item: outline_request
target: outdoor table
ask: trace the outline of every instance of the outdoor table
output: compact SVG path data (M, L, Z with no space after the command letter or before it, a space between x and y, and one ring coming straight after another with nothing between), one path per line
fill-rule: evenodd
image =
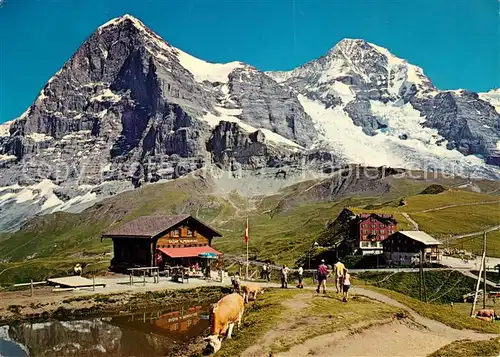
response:
M154 283L159 283L159 267L140 267L138 268L128 268L129 275L130 281L130 285L133 285L133 278L134 272L138 271L142 271L143 273L143 285L147 284L146 283L146 272L151 272L154 279Z

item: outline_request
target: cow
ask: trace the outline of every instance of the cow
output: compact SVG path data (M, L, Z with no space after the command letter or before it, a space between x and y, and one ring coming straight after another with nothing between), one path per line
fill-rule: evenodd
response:
M204 339L208 341L207 350L210 350L215 353L220 350L222 341L224 338L231 339L232 332L235 322L239 330L244 310L244 299L239 293L233 293L223 297L216 303L212 305L210 312L210 335Z
M243 297L245 301L245 303L248 303L249 299L255 300L256 299L258 294L262 294L264 293L264 289L260 285L254 284L246 284L248 285L243 286L242 291L243 289Z
M479 319L487 321L491 321L495 319L496 317L495 311L492 309L482 309L477 312L476 317Z

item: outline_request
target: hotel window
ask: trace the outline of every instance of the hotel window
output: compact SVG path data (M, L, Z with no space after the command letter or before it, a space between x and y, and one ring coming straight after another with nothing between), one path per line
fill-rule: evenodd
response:
M381 240L385 239L385 236L381 235L380 238Z
M369 231L365 229L361 232L363 232L363 234L367 234L368 232Z
M192 237L193 235L193 231L192 233L191 229L188 228L186 231L186 236L188 237Z
M380 230L380 234L385 234L385 230L381 229L383 230Z
M374 229L377 227L374 223L372 226L373 230Z
M367 242L361 242L361 247L368 247L369 243Z
M376 230L372 230L372 234L375 235L377 234L377 231Z
M172 236L175 237L179 237L180 235L180 230L178 229L176 229L172 231Z
M379 242L371 242L371 247L377 247L378 243Z

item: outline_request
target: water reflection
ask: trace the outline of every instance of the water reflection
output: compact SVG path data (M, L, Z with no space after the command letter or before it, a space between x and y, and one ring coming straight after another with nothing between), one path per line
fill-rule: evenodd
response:
M193 306L175 311L170 310L162 311L150 311L118 316L71 321L51 321L43 323L26 323L0 327L0 356L10 357L39 356L77 357L86 356L163 356L171 353L180 345L187 343L207 329L209 323L206 317L208 307Z

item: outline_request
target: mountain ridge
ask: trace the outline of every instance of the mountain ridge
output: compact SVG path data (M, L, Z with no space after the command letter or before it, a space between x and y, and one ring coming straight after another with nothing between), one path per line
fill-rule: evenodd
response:
M15 229L26 217L62 209L77 212L102 199L147 183L176 179L190 172L215 165L239 178L241 169L258 178L262 170L287 171L290 178L309 172L319 175L346 164L357 164L443 171L462 176L500 179L500 116L494 104L498 102L495 94L438 91L420 68L391 54L388 50L359 39L343 39L324 56L286 73L264 72L238 61L222 64L206 62L172 46L133 16L125 15L100 26L46 84L31 106L19 118L0 126L0 219L8 224L0 225L0 229Z

